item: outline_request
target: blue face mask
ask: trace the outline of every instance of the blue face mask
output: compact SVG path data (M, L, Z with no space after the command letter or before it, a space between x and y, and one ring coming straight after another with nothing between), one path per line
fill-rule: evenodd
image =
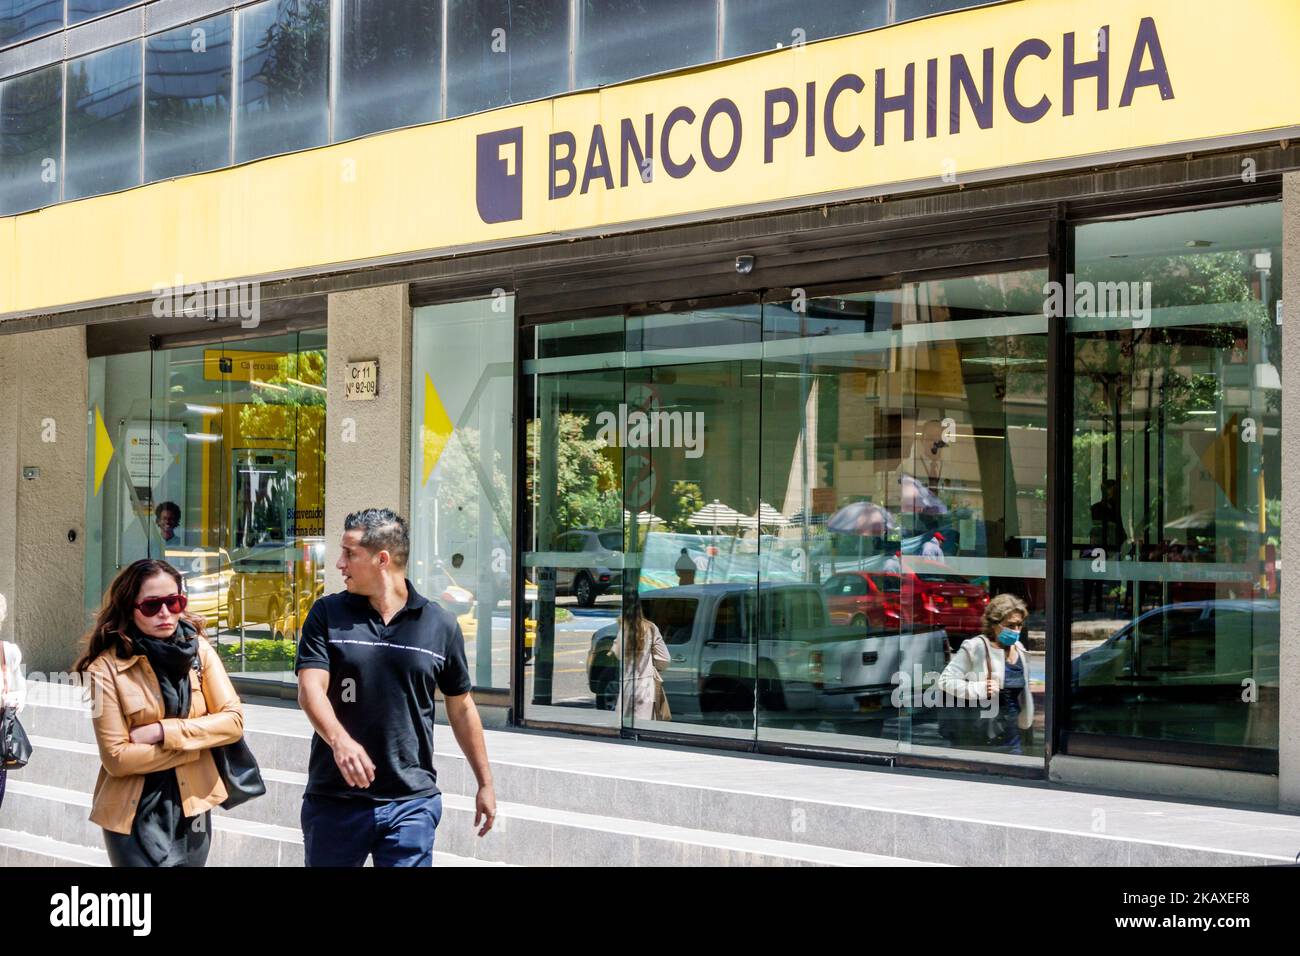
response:
M1019 631L1007 629L1003 628L999 633L997 637L1000 644L1006 647L1009 647L1017 643L1020 635Z

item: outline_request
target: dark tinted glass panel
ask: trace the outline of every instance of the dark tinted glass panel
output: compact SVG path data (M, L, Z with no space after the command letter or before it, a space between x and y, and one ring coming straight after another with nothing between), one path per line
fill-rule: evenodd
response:
M239 98L236 162L321 145L328 141L328 104L329 0L272 0L240 11Z
M7 45L38 36L60 29L63 24L63 5L61 0L0 0L0 45Z
M605 85L636 77L712 61L716 51L716 4L699 0L583 0L579 4L579 18L577 40L577 87L584 88Z
M141 0L68 0L68 24L72 25L99 16L137 4Z
M73 61L67 64L65 199L73 199L122 189L139 183L140 113L141 107L140 40L104 50Z
M149 181L216 168L229 163L231 63L231 23L227 14L148 38L146 48L145 180Z
M886 0L828 0L814 4L797 4L784 0L752 0L746 3L731 3L726 5L724 31L724 56L734 56L878 27L886 24L888 13Z
M1279 612L1281 577L1281 351L1282 225L1279 205L1273 203L1080 226L1076 231L1074 289L1066 291L1074 374L1072 537L1066 575L1070 588L1071 732L1171 742L1277 749L1279 728Z
M569 3L565 0L448 0L448 116L462 115L511 103L546 97L568 89Z
M35 208L58 201L62 95L62 65L56 64L47 68L7 80L0 87L0 213L6 214Z
M926 16L980 5L979 0L896 0L896 12L895 17L898 22Z
M340 140L382 130L429 122L438 117L441 40L441 0L343 0L340 76L334 138Z

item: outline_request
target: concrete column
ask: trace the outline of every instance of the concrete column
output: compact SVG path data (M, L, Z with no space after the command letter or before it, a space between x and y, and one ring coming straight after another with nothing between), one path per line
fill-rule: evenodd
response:
M327 552L326 593L342 589L341 579L334 568L345 515L364 507L388 507L409 518L410 435L411 431L411 315L407 285L398 285L328 295L328 370L325 514L325 541ZM372 401L348 401L345 397L346 363L377 359L379 363L378 395Z
M61 672L69 669L86 625L83 609L87 432L87 364L84 327L0 336L0 585L10 609L3 634L20 645L28 671ZM29 480L22 477L24 467L39 470Z
M1279 672L1279 807L1300 811L1300 576L1300 465L1300 173L1290 173L1285 176L1283 216L1284 326L1282 345L1282 422L1282 543L1281 638Z

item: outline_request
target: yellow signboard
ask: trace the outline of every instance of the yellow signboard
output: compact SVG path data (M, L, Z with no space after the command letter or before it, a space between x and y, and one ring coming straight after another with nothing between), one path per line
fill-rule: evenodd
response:
M204 379L210 381L232 381L264 383L279 379L284 380L296 366L295 356L281 352L247 351L224 349L205 349L203 355ZM288 391L287 383L278 387L282 391Z
M0 313L22 313L81 303L163 296L180 275L187 282L268 278L522 242L915 189L956 189L976 178L1044 165L1066 167L1114 160L1125 150L1180 152L1230 140L1268 141L1300 127L1300 4L1292 0L1143 0L1018 0L776 51L660 77L454 119L75 202L0 221Z

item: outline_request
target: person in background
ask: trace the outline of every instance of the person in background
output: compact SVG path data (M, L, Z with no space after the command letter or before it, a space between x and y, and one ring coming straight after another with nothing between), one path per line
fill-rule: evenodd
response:
M994 748L1012 754L1023 754L1021 732L1033 725L1034 710L1026 654L1020 639L1029 609L1021 598L1005 592L994 597L986 607L982 618L983 634L965 640L940 675L939 686L946 695L969 700L991 701L996 698L997 708L990 719L997 720L1001 730L1000 739L989 740Z
M178 504L172 501L164 501L158 505L155 511L155 521L163 544L177 546L182 543L179 527L181 520L181 510Z
M623 713L638 720L671 719L660 675L670 664L670 657L665 640L655 624L645 617L639 594L634 592L629 595L611 650L615 658L624 661L619 688L620 707Z
M0 707L6 709L13 708L20 715L26 703L26 684L22 668L22 658L21 651L15 643L0 641L0 648L3 652L3 663L0 667ZM3 805L7 774L7 770L0 768L0 805ZM2 627L7 616L7 602L3 595L0 595L0 627Z
M697 569L694 561L689 554L687 548L682 547L678 558L675 563L675 568L679 585L690 585L694 583Z
M932 560L942 562L945 556L943 549L943 544L945 539L941 532L935 531L929 535L922 547L921 552L922 557Z

